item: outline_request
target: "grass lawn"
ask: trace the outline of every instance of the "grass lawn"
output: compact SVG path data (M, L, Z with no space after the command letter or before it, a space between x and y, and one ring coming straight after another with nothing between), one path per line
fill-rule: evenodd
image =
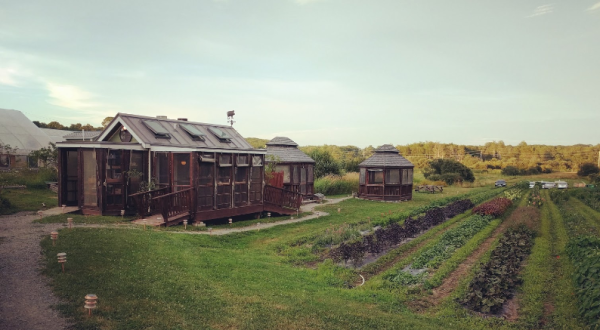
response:
M33 189L30 188L26 189L3 189L1 195L3 197L9 200L14 207L7 210L0 210L0 214L10 214L23 211L37 211L42 209L42 203L46 204L47 208L50 208L58 206L58 198L57 194L48 189Z
M136 219L138 217L130 217L110 216L93 216L89 215L85 216L80 214L59 214L45 217L41 219L34 220L35 223L63 223L67 224L67 218L73 218L73 222L76 224L107 224L128 223L132 220Z
M58 307L63 313L72 318L79 329L135 329L144 328L167 329L364 329L369 328L392 329L486 328L492 324L496 327L505 324L497 320L482 320L466 315L450 319L446 316L421 315L410 312L396 291L364 289L347 289L340 286L337 274L345 270L327 263L313 268L296 266L298 260L310 259L311 251L293 245L302 239L321 232L333 224L353 223L387 214L411 210L452 193L467 191L484 191L491 188L455 188L444 194L416 194L412 202L388 203L351 199L336 205L320 207L332 215L294 224L223 236L186 235L156 230L133 230L80 228L60 231L61 238L54 247L47 237L42 242L46 263L45 274L51 277L54 290L65 303ZM88 292L99 295L99 307L92 318L86 317L82 300ZM60 252L67 252L66 274L62 274L55 255Z

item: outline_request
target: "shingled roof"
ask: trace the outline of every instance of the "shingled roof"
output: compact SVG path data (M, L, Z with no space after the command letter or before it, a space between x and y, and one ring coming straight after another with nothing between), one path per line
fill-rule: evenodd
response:
M267 156L271 155L275 157L281 163L315 163L315 161L303 152L297 148L298 144L286 137L276 137L267 143L266 142L267 150Z
M389 144L385 144L376 149L374 154L371 157L359 164L360 167L415 167L412 163L405 158L400 155L398 150L393 146Z

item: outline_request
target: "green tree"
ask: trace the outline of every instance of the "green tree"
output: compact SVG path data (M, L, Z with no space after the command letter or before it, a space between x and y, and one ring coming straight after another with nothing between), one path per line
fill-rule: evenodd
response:
M330 152L320 149L315 149L307 154L315 161L314 174L315 178L319 178L329 174L333 174L340 175L340 167L338 163L334 160Z
M429 163L428 167L424 169L424 174L425 178L429 178L435 175L445 181L449 184L451 184L457 181L462 181L473 182L475 178L472 170L467 167L459 162L449 159L435 159Z
M103 129L104 128L115 118L108 116L110 117L106 117L102 120L101 124Z
M596 164L592 163L583 163L580 167L579 172L578 170L577 175L583 177L588 176L594 174L598 174L600 173L600 169Z
M41 149L33 151L29 153L29 157L35 162L41 161L44 167L55 169L57 168L58 153L58 149L54 143L49 143L48 147L42 147Z

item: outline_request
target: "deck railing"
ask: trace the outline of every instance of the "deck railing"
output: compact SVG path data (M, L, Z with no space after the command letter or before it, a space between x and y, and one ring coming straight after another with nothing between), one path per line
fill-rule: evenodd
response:
M275 187L268 185L266 185L264 189L264 203L268 203L276 206L298 210L302 204L302 195L299 193Z
M158 196L164 195L170 192L170 187L165 187L157 189L143 192L135 193L128 196L133 200L135 209L140 217L145 217L153 213L156 209L156 205L152 203L152 199Z
M176 217L187 214L188 215L192 213L192 192L194 188L188 188L180 191L170 193L152 198L152 204L156 206L156 211L162 215L165 222L167 222Z

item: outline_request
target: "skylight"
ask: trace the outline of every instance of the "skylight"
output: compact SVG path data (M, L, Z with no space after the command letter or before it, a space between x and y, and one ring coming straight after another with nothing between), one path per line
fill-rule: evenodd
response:
M143 122L149 130L153 132L154 133L156 138L163 138L170 139L171 137L169 133L159 122L152 120L143 120Z
M218 128L214 127L208 127L209 131L222 141L225 142L231 142L231 136L230 136L225 132Z
M196 127L190 124L180 124L181 128L185 131L191 136L193 140L197 140L204 141L205 134Z

